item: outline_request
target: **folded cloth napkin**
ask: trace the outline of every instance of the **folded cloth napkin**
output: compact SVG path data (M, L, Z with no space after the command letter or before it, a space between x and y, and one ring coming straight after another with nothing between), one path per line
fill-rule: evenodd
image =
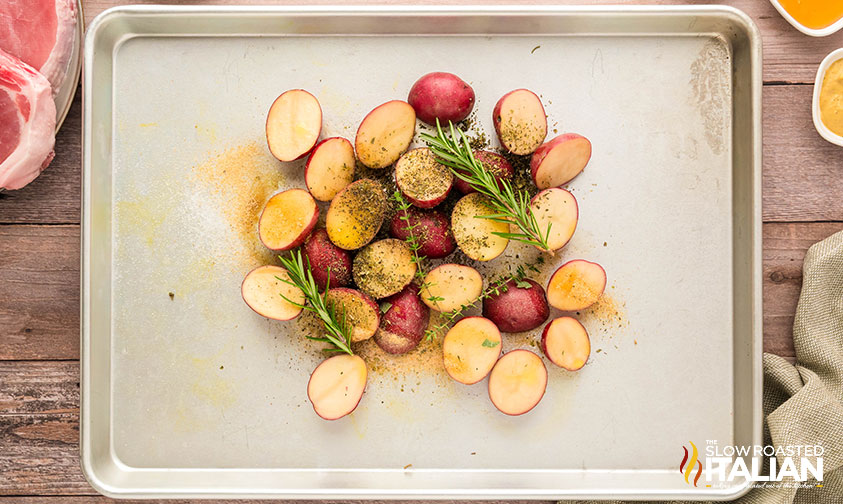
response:
M807 253L803 268L803 284L794 324L793 335L797 361L795 365L776 355L763 354L764 386L765 444L774 446L821 445L823 449L823 476L822 487L816 487L815 479L811 488L755 488L734 502L741 504L843 504L843 230L812 246Z

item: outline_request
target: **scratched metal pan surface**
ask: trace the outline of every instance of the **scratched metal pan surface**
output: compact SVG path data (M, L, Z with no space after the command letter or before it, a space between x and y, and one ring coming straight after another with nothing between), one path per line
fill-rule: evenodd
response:
M760 100L761 48L757 30L745 14L726 7L436 7L364 8L131 6L106 11L91 24L85 44L84 93L85 112L82 286L82 459L85 474L97 490L114 497L441 498L564 498L731 499L747 490L745 480L711 485L679 471L685 448L761 442ZM550 365L547 395L532 412L517 418L498 413L488 399L485 383L465 387L445 378L437 344L427 343L405 358L387 358L370 342L359 347L372 369L364 399L352 415L335 422L321 421L312 411L305 393L309 374L321 357L317 347L302 336L313 329L309 321L269 322L246 308L238 291L245 272L274 259L257 244L256 218L267 198L277 190L303 186L301 162L279 164L265 147L264 122L269 104L284 90L303 87L317 96L324 110L324 135L352 138L363 115L381 102L404 98L417 77L434 70L456 72L477 91L473 131L493 139L491 108L504 92L525 86L542 96L552 132L578 132L590 138L595 151L586 171L568 185L579 201L581 219L573 240L532 275L542 284L562 261L581 257L603 264L610 282L603 302L579 315L592 337L592 358L575 374ZM536 261L537 252L511 244L504 257L482 266L488 277L516 263ZM536 332L504 336L503 349L535 348Z

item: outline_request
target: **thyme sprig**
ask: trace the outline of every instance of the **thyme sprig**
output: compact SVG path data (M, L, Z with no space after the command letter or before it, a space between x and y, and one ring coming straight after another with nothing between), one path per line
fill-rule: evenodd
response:
M468 183L476 190L488 198L488 206L493 213L476 217L509 224L518 228L519 232L494 232L493 234L509 239L533 245L546 252L553 253L548 244L551 225L549 223L546 230L542 230L530 207L530 196L526 191L514 189L508 180L499 180L474 158L470 142L465 133L449 121L449 133L445 133L437 118L436 137L425 132L420 135L440 163L450 168L454 175Z
M518 287L524 287L523 281L526 276L526 271L523 265L518 265L516 272L501 277L491 282L488 287L482 291L479 297L470 303L461 305L460 307L452 311L444 313L441 322L425 331L425 337L428 341L439 336L442 332L450 328L454 321L466 311L489 297L498 295L508 290L507 283L514 280ZM527 265L527 269L538 272L538 268L533 264ZM529 283L525 285L529 288Z
M323 323L325 330L324 336L320 337L304 335L309 339L326 343L333 345L333 348L325 348L326 352L346 353L352 356L351 343L352 339L351 328L346 319L345 312L339 312L327 300L328 288L321 294L312 273L309 261L302 256L300 249L296 249L289 258L279 256L279 260L288 273L290 280L278 277L278 280L298 288L302 291L306 300L305 304L300 304L280 294L286 301L296 306L314 313ZM330 285L330 270L328 270L328 281L325 285Z
M415 231L419 224L411 222L409 211L413 206L403 197L400 191L396 190L391 197L398 205L399 218L404 225L404 228L407 232L407 236L404 241L410 249L412 254L412 261L416 266L415 277L419 284L420 289L423 287L426 274L424 266L425 256L419 254L421 247L420 237L416 235Z

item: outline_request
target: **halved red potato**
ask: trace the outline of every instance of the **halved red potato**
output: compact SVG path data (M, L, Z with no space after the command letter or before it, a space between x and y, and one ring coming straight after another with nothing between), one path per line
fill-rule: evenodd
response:
M381 184L371 179L361 179L349 185L337 194L331 203L326 215L326 226L327 232L332 242L339 247L346 250L354 250L364 246L372 240L379 230L383 221L387 207L387 199Z
M316 143L321 132L322 124L322 111L318 100L310 93L301 89L295 89L284 92L274 101L269 110L266 122L266 134L269 150L279 161L292 161L300 158L309 153Z
M532 155L530 165L532 178L539 189L562 186L577 176L585 167L591 158L592 146L588 139L576 133L567 133L556 137L541 145Z
M505 94L497 103L493 112L493 121L496 132L502 146L509 152L519 155L526 155L535 151L543 142L547 133L547 120L544 108L538 96L534 93L526 89L518 89Z
M570 371L580 370L586 363L590 354L590 340L586 330L580 322L571 317L558 317L546 325L542 335L541 346L544 353L552 363Z
M494 152L481 150L473 150L473 155L484 167L488 171L497 179L498 186L502 187L501 181L506 180L511 181L514 176L514 169L506 158ZM477 192L469 183L455 176L454 179L454 187L462 193L467 194Z
M576 230L578 219L578 204L572 193L560 188L550 188L539 192L531 201L530 208L536 219L543 236L546 232L550 223L550 230L547 242L550 250L559 250L567 244Z
M457 264L443 264L433 269L426 275L420 294L423 302L432 309L441 312L449 312L468 305L476 300L482 292L483 286L483 278L477 270L469 266Z
M453 184L454 176L449 168L437 162L436 158L428 148L416 148L407 152L400 157L395 167L395 179L397 187L410 203L420 208L431 208L444 201L450 191Z
M367 246L357 253L353 261L353 278L360 289L376 299L380 299L398 293L411 282L416 272L417 266L413 259L413 255L408 245L404 241L396 239L383 239L375 242Z
M454 252L456 245L450 226L450 221L444 213L436 210L422 210L415 207L409 207L406 211L402 210L394 214L390 222L390 227L389 231L391 236L405 241L409 239L411 234L419 245L418 254L427 258L443 258ZM407 227L412 227L412 232Z
M413 350L419 343L424 336L429 321L430 309L419 299L419 288L411 283L400 292L383 300L381 307L383 311L380 327L374 337L375 342L386 352L392 354L402 354Z
M495 212L487 206L487 198L479 193L473 193L465 196L459 200L452 211L451 220L453 234L458 246L469 258L480 261L489 261L501 255L507 247L508 239L494 234L495 232L508 233L510 228L508 224L487 219L478 218L478 216L489 215Z
M266 204L260 216L258 225L260 241L268 248L274 251L287 251L302 244L316 224L319 216L319 209L311 195L303 189L290 189L272 196Z
M352 342L363 341L372 337L377 330L380 323L380 311L378 305L366 294L357 290L348 288L335 288L328 291L326 297L327 304L333 308L340 319L344 318L345 322L352 330Z
M604 292L607 281L606 271L598 264L584 260L579 259L568 262L559 267L553 274L549 280L547 288L547 297L550 305L562 311L574 311L587 308L596 302Z
M304 254L308 261L311 272L318 287L322 290L327 288L344 287L352 283L352 263L350 255L347 251L340 248L331 242L325 229L320 228L313 231L306 240L303 247Z
M461 320L448 331L443 340L444 367L451 378L458 382L469 385L479 382L492 370L501 352L501 335L494 323L484 317L468 317Z
M365 117L358 128L355 140L355 147L358 160L367 167L377 169L392 165L409 146L414 136L416 116L414 109L406 101L394 100L376 107Z
M519 280L511 279L501 287L497 293L493 293L483 300L483 315L493 321L502 332L510 333L528 331L536 328L546 321L549 315L549 309L544 290L539 284L532 280L528 279Z
M286 300L282 295L297 304L304 305L305 301L304 293L298 288L279 279L290 280L287 270L278 266L267 265L256 268L247 274L241 285L241 293L244 300L249 307L260 315L270 319L285 321L293 319L301 313L302 308Z
M340 137L332 137L319 142L313 150L305 166L304 178L306 186L315 199L322 201L330 201L343 189L353 181L356 161L353 147L349 141Z
M311 375L308 383L307 394L317 415L326 420L336 420L352 412L358 405L364 392L367 380L367 368L363 359L356 355L341 354L329 358L318 365Z
M528 412L538 404L544 395L547 384L547 370L541 358L530 350L518 349L507 353L499 359L490 373L488 385L489 396L494 406L503 413L514 416L521 415Z
M442 125L447 125L448 121L455 123L461 121L467 117L474 106L475 96L473 89L464 81L454 74L445 72L431 72L418 79L409 92L408 101L413 107L417 114L419 119L428 124L435 125L437 117Z

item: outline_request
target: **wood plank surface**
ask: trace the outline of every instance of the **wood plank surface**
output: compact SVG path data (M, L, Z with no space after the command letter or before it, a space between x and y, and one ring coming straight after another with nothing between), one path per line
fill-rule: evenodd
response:
M647 4L664 5L678 4L697 5L713 4L734 6L750 16L757 25L762 35L764 52L764 80L770 82L813 83L818 65L827 54L843 45L843 32L827 37L815 38L800 33L782 18L768 0L647 0ZM279 3L266 0L84 0L84 12L87 22L107 8L120 4L219 5L266 5ZM523 4L620 5L630 5L644 3L638 0L461 0L461 4ZM291 5L337 5L390 5L414 3L400 0L359 0L344 2L333 0L287 0L282 4ZM451 0L428 0L420 3L435 5L450 5L456 3Z
M41 226L25 225L0 225L0 360L23 359L79 359L79 288L80 246L78 225Z

